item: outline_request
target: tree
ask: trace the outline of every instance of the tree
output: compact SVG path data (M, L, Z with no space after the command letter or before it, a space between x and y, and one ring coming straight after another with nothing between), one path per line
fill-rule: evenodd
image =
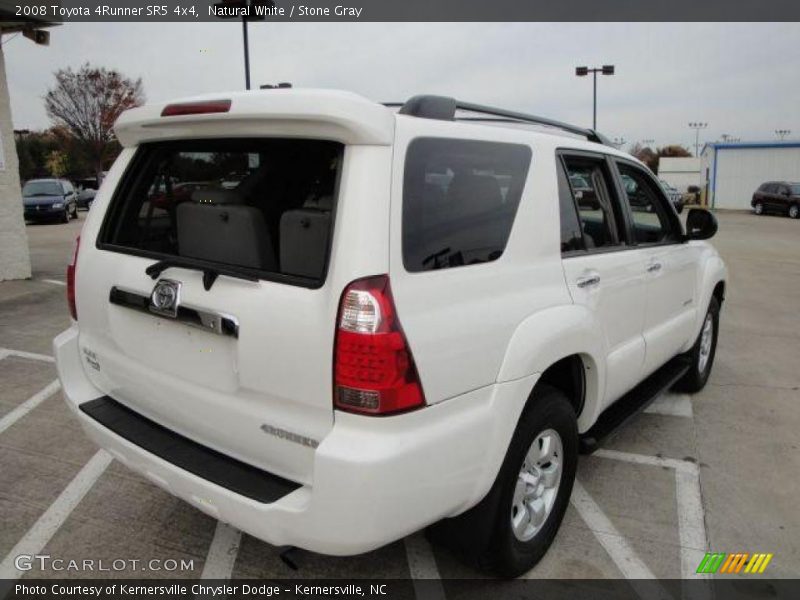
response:
M46 112L59 131L66 133L72 146L89 161L99 180L106 164L114 159L119 150L112 129L114 122L124 110L144 104L144 93L141 79L131 80L115 70L92 66L88 62L75 72L70 68L57 70L55 74L56 82L54 87L48 90L44 98Z
M47 157L46 165L49 172L53 177L61 178L68 172L69 166L68 156L65 152L58 150L52 150Z

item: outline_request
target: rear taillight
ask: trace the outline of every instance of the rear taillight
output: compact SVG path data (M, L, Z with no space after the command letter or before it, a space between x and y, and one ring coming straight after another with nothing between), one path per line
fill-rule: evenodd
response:
M417 408L425 405L424 395L412 354L398 319L387 275L382 275L354 281L345 290L340 301L334 353L334 406L342 410L366 414L383 415Z
M229 112L231 105L231 100L227 99L215 100L169 104L161 112L161 117L201 114L220 113L225 113Z
M75 241L73 250L70 261L68 264L66 276L67 280L67 297L70 315L74 320L78 320L75 297L75 286L76 268L80 242L80 236L78 236Z

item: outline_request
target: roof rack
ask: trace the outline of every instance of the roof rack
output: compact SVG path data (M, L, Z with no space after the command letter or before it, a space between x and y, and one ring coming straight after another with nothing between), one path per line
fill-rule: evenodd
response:
M455 120L513 123L530 123L555 128L584 137L593 142L613 146L605 136L591 129L583 128L566 123L538 116L487 106L459 101L451 97L431 95L419 95L411 98L404 103L385 103L389 107L400 107L399 114L431 119L457 121ZM455 117L458 110L471 112L492 117Z

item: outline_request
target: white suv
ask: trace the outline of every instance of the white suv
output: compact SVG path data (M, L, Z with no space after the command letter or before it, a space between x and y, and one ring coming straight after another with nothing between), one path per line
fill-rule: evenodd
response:
M691 393L704 387L713 361L727 270L714 248L702 241L717 231L711 212L690 210L686 232L650 170L591 131L537 117L422 95L396 109L343 92L279 89L198 98L128 110L115 126L123 151L98 192L67 274L73 326L55 339L54 350L66 399L89 436L127 466L210 515L276 545L342 556L365 552L433 524L431 535L483 569L509 577L527 571L541 558L556 534L570 495L580 448L589 451L624 418L674 384Z

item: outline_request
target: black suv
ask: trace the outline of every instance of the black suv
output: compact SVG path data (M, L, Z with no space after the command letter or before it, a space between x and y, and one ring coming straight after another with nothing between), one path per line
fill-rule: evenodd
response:
M762 184L754 194L751 203L755 214L763 214L769 212L774 212L785 214L792 218L800 218L800 183L784 182L767 182Z

